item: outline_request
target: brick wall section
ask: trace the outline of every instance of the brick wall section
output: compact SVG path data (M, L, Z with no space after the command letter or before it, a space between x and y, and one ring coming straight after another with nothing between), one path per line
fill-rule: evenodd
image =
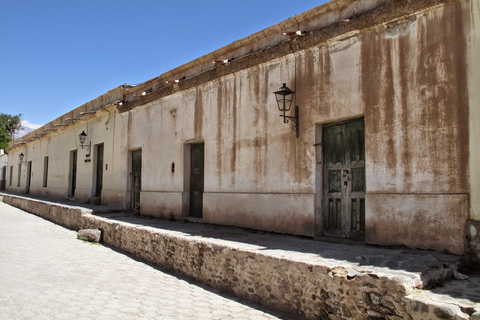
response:
M447 312L440 312L437 305L428 306L408 297L414 291L412 283L393 275L374 273L355 273L340 266L315 265L272 256L253 250L241 250L225 242L192 236L178 232L126 223L91 215L91 210L7 195L3 197L4 202L71 229L96 228L102 230L103 242L138 257L158 265L163 268L176 272L248 300L259 302L268 307L295 314L295 318L318 319L343 319L347 318L360 319L420 319L424 316L441 315L432 319L442 319Z

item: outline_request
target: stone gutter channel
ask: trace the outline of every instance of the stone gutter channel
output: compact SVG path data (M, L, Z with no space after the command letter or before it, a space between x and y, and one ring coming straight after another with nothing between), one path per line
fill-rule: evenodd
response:
M400 248L393 249L357 244L341 244L237 228L139 217L104 206L88 206L76 203L58 203L51 200L0 193L0 198L4 202L73 230L92 228L101 230L103 243L172 271L245 299L260 303L266 307L288 313L297 319L467 319L480 320L480 277L472 277L462 280L454 280L464 276L456 272L462 257L429 251ZM434 284L442 286L428 290Z

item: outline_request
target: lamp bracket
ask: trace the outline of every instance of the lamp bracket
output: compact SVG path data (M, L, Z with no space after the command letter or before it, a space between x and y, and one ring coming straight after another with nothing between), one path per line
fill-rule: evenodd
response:
M299 138L299 108L297 105L295 108L295 116L287 116L284 111L284 114L278 115L284 118L284 123L289 123L290 118L294 123L293 127L292 125L292 130L296 132L296 137Z
M82 149L86 149L87 151L86 157L89 157L90 156L91 146L91 139L88 144L80 144L80 146Z

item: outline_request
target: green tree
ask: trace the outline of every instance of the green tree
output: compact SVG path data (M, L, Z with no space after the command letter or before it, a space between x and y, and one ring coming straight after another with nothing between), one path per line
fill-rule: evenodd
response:
M8 146L8 142L13 141L14 134L21 128L21 120L22 114L14 115L0 113L0 148L5 150Z

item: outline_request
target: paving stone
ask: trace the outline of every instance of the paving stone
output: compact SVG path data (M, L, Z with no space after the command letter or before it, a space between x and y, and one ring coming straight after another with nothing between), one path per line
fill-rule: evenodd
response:
M197 319L199 312L193 304L203 307L203 319L215 319L214 311L224 319L230 318L234 319L239 313L251 315L259 319L279 319L276 316L235 301L189 282L158 270L147 264L137 261L106 247L78 241L74 232L0 202L0 274L0 299L1 319L170 319Z
M319 313L314 308L316 301L322 302L329 318L336 319L346 318L351 311L344 308L342 299L350 299L347 304L355 305L355 301L363 300L357 310L366 315L369 308L371 316L389 313L394 310L414 309L409 300L422 301L428 308L428 318L435 316L433 310L437 310L438 317L451 316L449 310L455 309L455 317L463 319L464 315L459 309L477 308L480 295L479 279L447 282L444 286L430 291L416 290L431 281L443 280L452 276L460 257L422 250L390 249L360 245L349 245L308 240L289 236L247 231L237 228L170 222L133 216L123 213L113 215L109 213L100 218L101 214L87 219L107 221L109 226L121 241L133 235L132 246L142 248L133 254L152 254L146 246L137 246L145 240L147 234L158 242L155 250L169 255L174 270L188 274L185 269L196 268L200 261L190 258L201 252L203 269L198 272L214 283L225 289L232 288L232 276L244 272L249 273L249 278L242 278L251 300L256 301L260 300L262 292L268 292L275 299L291 306L296 307L306 298L301 296L302 291L317 296L311 307L306 310L323 318L327 317L326 313ZM197 301L197 291L191 288L188 282L181 280L177 282L186 285L180 290L169 281L150 281L152 270L144 270L139 276L135 266L124 262L124 255L112 256L107 269L96 257L103 254L103 247L86 244L92 247L90 264L99 272L93 275L87 271L80 279L65 279L78 288L84 287L90 291L107 286L109 291L122 293L118 296L124 308L123 297L130 296L132 302L139 298L156 301L160 296L164 305L187 305ZM50 270L62 265L62 270L70 270L67 274L76 273L68 258L60 261L54 259L46 262ZM25 266L30 273L25 277L32 281L44 277L35 264ZM33 243L31 257L42 259L42 244ZM276 278L263 268L268 259L280 276ZM251 260L253 266L258 265L260 270L243 271L246 260ZM313 272L315 276L299 285L295 276L301 275L306 277ZM81 260L86 257L83 252L71 251L72 259ZM193 316L198 309L180 310L184 317ZM234 308L220 302L210 311ZM133 283L133 289L125 290L117 287L119 283ZM109 279L112 273L118 276L115 282L111 283L97 279ZM349 283L365 284L365 288L353 290ZM145 288L156 291L153 296L137 288ZM161 315L171 315L172 309L163 308ZM245 255L230 255L229 250L239 253L252 252ZM442 304L452 305L453 309L443 309ZM242 312L247 320L250 316L249 312ZM172 288L176 290L165 295L166 291ZM371 293L363 298L362 291ZM212 258L223 257L215 263ZM410 294L399 300L399 295ZM269 289L262 283L269 283ZM89 227L97 227L96 222ZM17 255L17 259L21 259L23 255ZM283 289L291 287L291 292ZM79 296L82 301L87 297ZM404 285L410 289L405 291ZM422 305L417 310L422 311ZM220 266L227 266L222 270ZM259 275L264 277L255 279Z

